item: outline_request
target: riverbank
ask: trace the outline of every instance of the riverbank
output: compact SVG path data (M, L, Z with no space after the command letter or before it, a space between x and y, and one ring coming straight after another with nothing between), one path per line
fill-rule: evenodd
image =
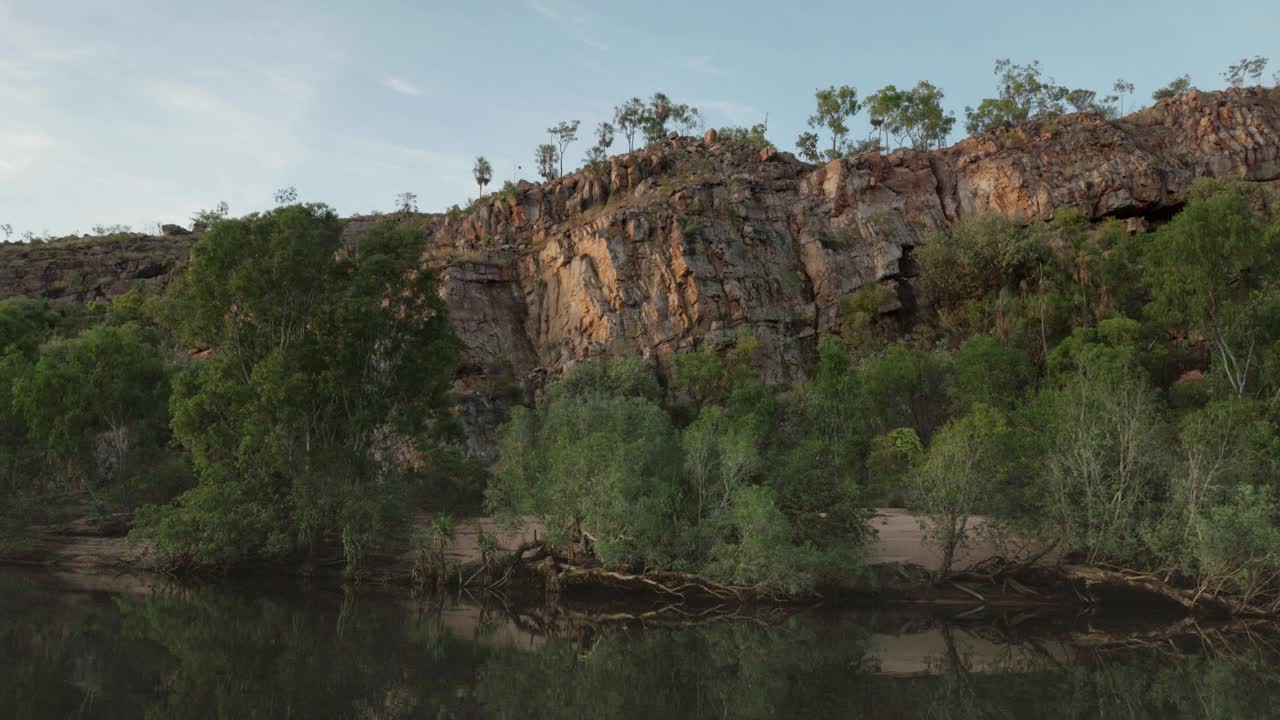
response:
M1027 569L1040 580L997 584L982 583L980 577L935 584L932 580L941 566L941 551L925 542L919 517L901 508L878 508L872 520L876 535L866 548L863 572L824 588L821 596L799 598L800 604L871 605L889 603L908 605L987 606L998 608L1062 607L1080 605L1080 597L1062 587L1045 567L1053 557L1042 558L1040 567ZM53 572L103 576L163 573L148 545L125 538L125 525L117 520L98 524L82 520L34 529L19 547L0 551L0 564L38 568ZM532 521L513 528L486 517L459 519L444 556L446 567L475 569L482 560L480 536L486 533L507 554L534 548L547 535L542 525ZM420 559L412 549L396 555L374 556L358 580L367 584L403 584L409 582ZM247 569L251 575L305 576L322 581L342 582L342 562L336 557L299 565L273 565ZM957 555L955 568L977 566L999 557L1000 549L979 532ZM562 590L606 596L629 586L622 582L602 593L588 581L571 590L567 582ZM524 572L522 593L542 589L545 578L535 572ZM432 516L424 513L415 520L416 530L425 533L431 528ZM438 584L447 588L459 584L459 579L443 578ZM501 586L506 592L515 589L505 581Z
M148 570L155 569L149 549L144 543L132 543L124 536L122 523L109 523L105 526L80 520L74 522L34 529L22 546L10 552L0 551L0 563L85 571L132 569ZM898 564L918 566L929 572L936 572L941 566L941 553L925 542L919 516L900 508L877 508L872 521L877 536L867 547L865 559L868 565ZM444 556L449 563L463 565L482 559L478 535L480 529L494 537L503 549L510 551L545 537L545 529L533 520L513 529L491 518L467 518L456 522L453 539ZM956 567L972 565L997 555L999 549L983 536L975 536L972 542L957 552ZM407 551L391 559L392 566L408 570L413 564L413 551ZM426 532L431 527L431 515L423 513L415 521L415 529ZM981 525L981 519L974 519L975 525Z

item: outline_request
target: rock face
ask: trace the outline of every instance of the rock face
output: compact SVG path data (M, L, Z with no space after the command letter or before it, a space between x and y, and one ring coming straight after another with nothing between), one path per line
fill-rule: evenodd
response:
M162 285L189 256L191 245L199 238L198 234L155 237L136 234L121 234L112 236L65 239L48 243L0 245L0 299L22 295L31 297L87 302L115 297L141 284Z
M911 303L912 251L936 228L992 211L1033 221L1050 220L1061 207L1078 207L1088 219L1127 218L1134 232L1163 221L1179 208L1193 179L1209 176L1272 182L1280 180L1280 91L1256 88L1184 95L1114 121L1090 113L1049 118L972 137L939 152L919 153L905 149L839 159L816 168L787 153L720 140L713 132L699 139L677 137L543 185L521 182L512 192L493 194L464 213L429 218L430 246L423 263L440 270L443 292L466 350L458 385L467 399L462 412L480 449L511 402L529 395L583 357L636 352L666 369L674 352L687 348L726 348L744 331L760 339L767 378L779 382L797 377L815 352L817 337L837 326L842 301L870 282L895 288L898 298L881 309L888 313ZM183 256L193 238L171 236L120 252L82 245L73 256L52 246L27 249L15 271L10 249L0 249L0 296L24 293L88 298L113 295L134 278L158 280ZM356 217L347 227L349 243L375 220ZM67 272L79 268L80 282L67 282Z
M1091 114L1042 119L969 138L947 149L927 154L906 150L844 158L816 168L786 154L719 142L712 133L699 140L681 138L612 160L605 171L577 173L542 186L523 185L510 195L495 197L464 216L445 219L434 237L433 262L443 268L445 294L466 345L469 371L480 375L501 367L532 389L580 359L604 353L638 352L665 368L673 352L686 348L725 348L740 331L756 336L764 350L767 376L774 381L795 378L814 353L817 337L836 326L842 302L868 282L896 287L899 301L881 309L888 312L911 300L912 250L934 229L990 211L1041 222L1062 208L1076 207L1089 219L1129 218L1135 231L1167 218L1184 202L1189 185L1198 177L1235 177L1258 181L1280 180L1280 91L1254 88L1184 95L1115 121Z

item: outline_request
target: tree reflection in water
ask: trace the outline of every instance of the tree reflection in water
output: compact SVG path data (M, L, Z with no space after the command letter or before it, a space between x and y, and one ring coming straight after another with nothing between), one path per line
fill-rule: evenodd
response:
M1049 626L1025 634L997 625L947 625L926 617L859 613L807 613L769 621L745 619L694 626L604 624L532 612L515 617L499 607L325 591L182 589L83 592L0 571L0 718L214 718L602 718L701 717L1158 718L1171 717L1249 718L1273 716L1280 694L1271 635L1257 631L1181 644L1157 637L1122 644L1083 642L1076 627Z

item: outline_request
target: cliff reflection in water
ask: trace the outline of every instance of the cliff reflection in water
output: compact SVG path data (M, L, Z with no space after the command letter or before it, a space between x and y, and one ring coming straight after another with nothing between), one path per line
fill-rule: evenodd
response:
M810 612L788 617L735 618L691 627L663 621L617 625L590 621L586 615L538 609L515 613L499 606L440 601L414 602L391 596L322 591L144 587L129 583L74 589L51 576L0 571L0 718L185 718L361 718L938 717L1196 717L1249 718L1273 716L1280 694L1271 635L1260 631L1179 643L1160 638L1150 628L1112 627L1108 640L1142 629L1147 639L1100 645L1084 623L997 620L989 624L951 623L919 614Z

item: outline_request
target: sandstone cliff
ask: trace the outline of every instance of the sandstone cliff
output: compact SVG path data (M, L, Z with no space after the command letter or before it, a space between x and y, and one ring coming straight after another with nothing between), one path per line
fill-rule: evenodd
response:
M706 139L676 138L542 185L522 183L514 192L489 196L464 213L431 216L431 242L424 263L440 268L444 293L467 352L459 385L468 398L464 411L480 445L512 400L529 393L579 359L601 353L638 352L665 367L673 351L696 347L724 348L742 331L760 339L770 380L796 378L814 352L817 338L836 324L841 301L869 282L892 286L898 298L881 309L888 313L912 302L913 250L932 229L990 211L1035 221L1051 219L1060 207L1079 207L1089 219L1128 218L1135 232L1179 209L1191 181L1202 176L1236 177L1263 182L1280 181L1280 90L1255 88L1184 95L1115 121L1088 114L1045 119L968 138L945 150L925 154L906 150L844 158L815 168L784 153ZM0 296L25 293L86 299L116 294L139 277L161 282L192 239L169 237L106 253L107 244L0 251ZM372 218L354 218L347 230L353 241Z
M509 371L528 388L577 360L600 353L638 352L665 366L674 351L695 347L724 348L740 330L760 339L770 380L797 377L816 347L816 338L837 324L841 301L869 282L894 286L898 300L881 309L888 312L911 302L912 251L932 229L991 211L1032 220L1050 220L1059 208L1078 207L1089 219L1127 218L1135 231L1166 218L1182 205L1190 182L1201 176L1238 177L1256 181L1280 180L1280 90L1247 89L1185 95L1115 121L1087 114L1037 120L1021 126L975 136L942 151L925 154L906 150L844 158L816 168L786 154L682 137L541 186L521 185L514 194L496 197L463 216L445 219L435 235L432 261L442 268L445 294L467 348L469 377L484 380ZM476 390L474 414L493 383L464 381ZM475 414L473 426L487 425Z
M163 285L172 273L184 263L198 234L155 237L140 234L123 233L111 236L65 239L49 243L0 245L0 299L16 296L27 296L84 303L118 296L141 284Z

